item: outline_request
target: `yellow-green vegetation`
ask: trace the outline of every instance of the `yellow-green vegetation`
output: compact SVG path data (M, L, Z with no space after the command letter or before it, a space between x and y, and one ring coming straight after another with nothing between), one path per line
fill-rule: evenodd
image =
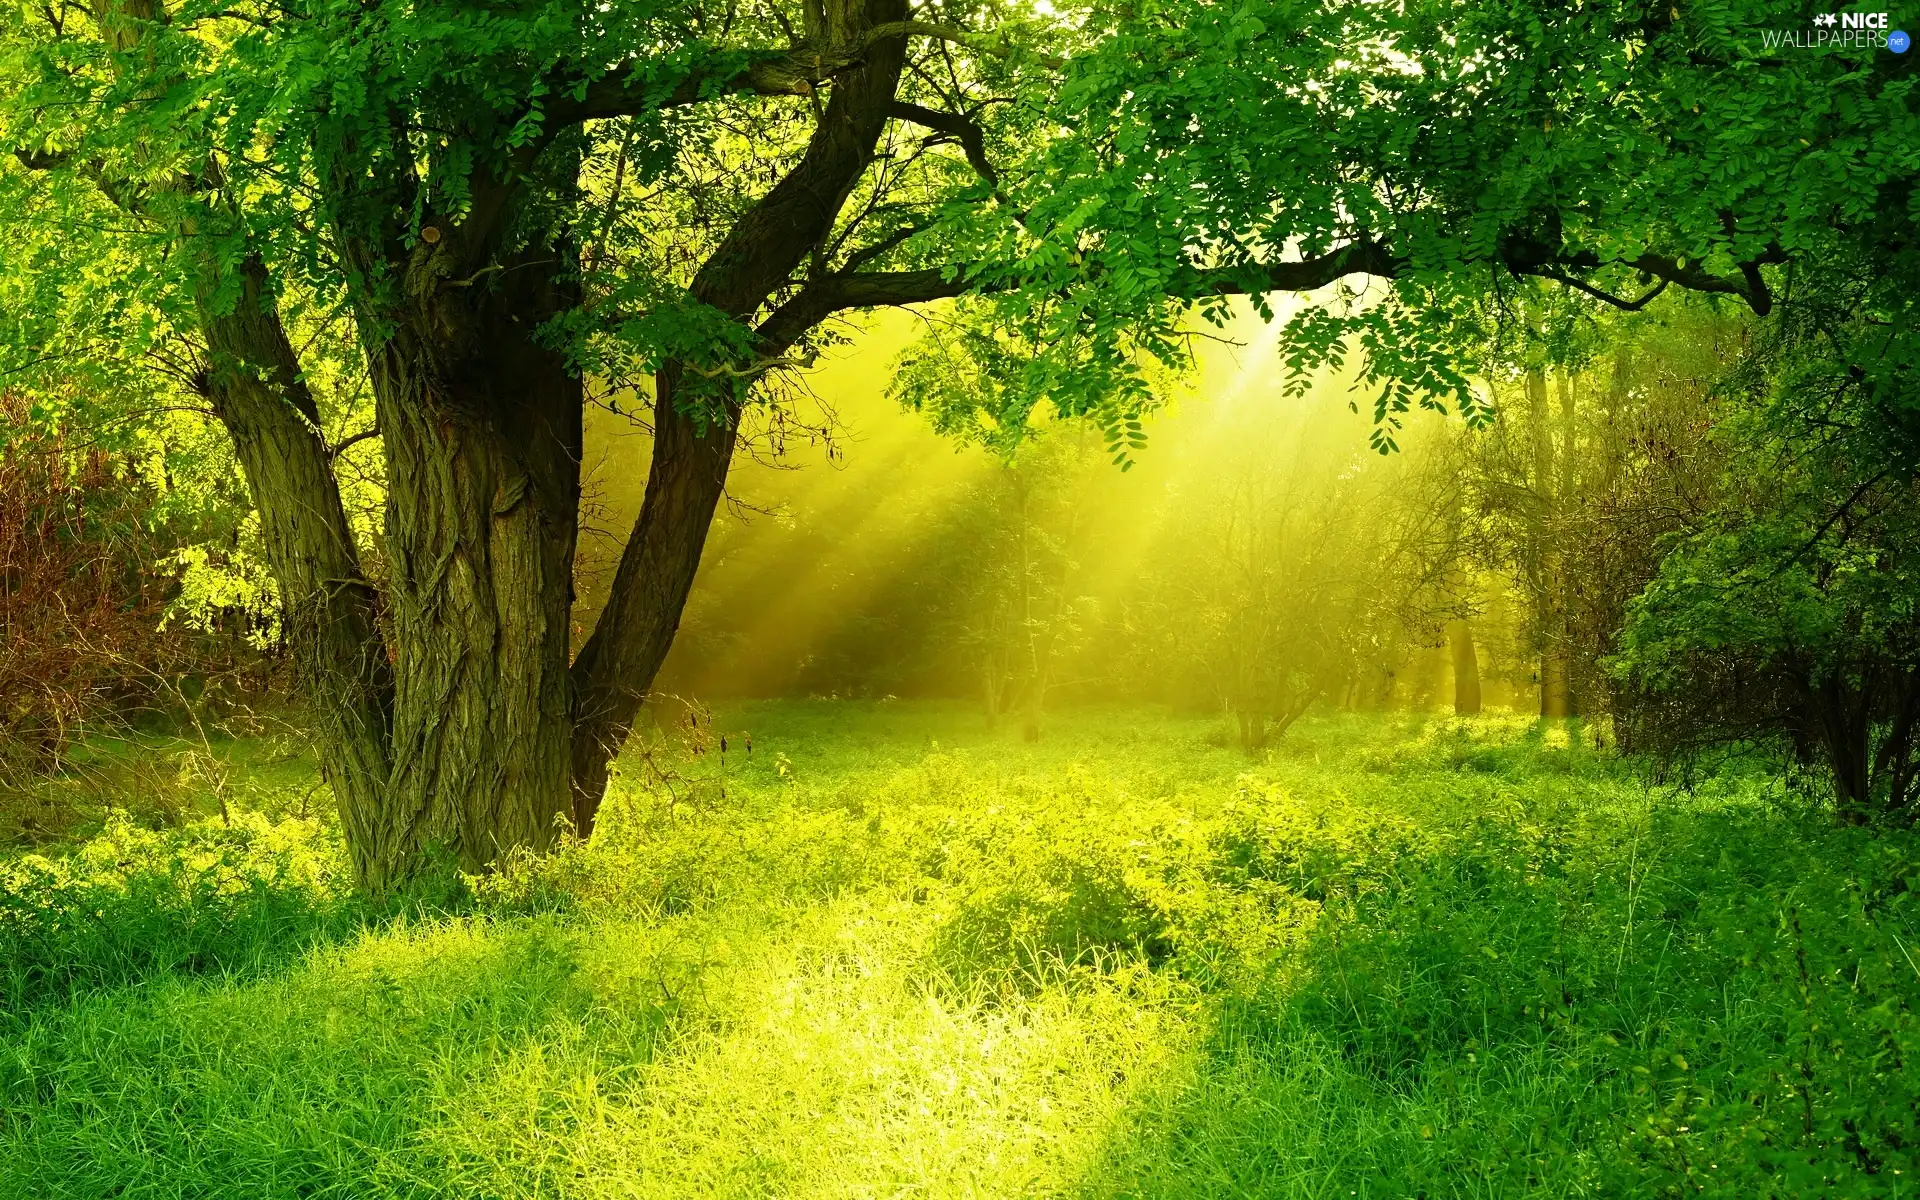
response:
M0 1197L1410 1196L1905 1196L1920 1191L1920 838L1833 824L1764 773L1732 761L1682 787L1649 785L1574 729L1509 718L1310 717L1261 762L1230 749L1217 723L1132 711L1063 715L1036 746L958 709L891 703L780 702L738 707L627 757L596 838L474 884L373 912L351 898L343 853L324 824L242 811L156 832L119 821L75 851L0 865Z

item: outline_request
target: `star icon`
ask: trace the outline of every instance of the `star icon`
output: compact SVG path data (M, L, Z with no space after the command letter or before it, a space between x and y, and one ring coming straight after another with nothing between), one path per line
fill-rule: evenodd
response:
M1834 26L1837 22L1836 14L1830 13L1819 14L1814 17L1813 22L1816 26Z

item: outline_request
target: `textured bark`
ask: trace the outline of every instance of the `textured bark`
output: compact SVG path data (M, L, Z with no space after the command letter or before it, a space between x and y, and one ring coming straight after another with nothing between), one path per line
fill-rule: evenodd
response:
M531 333L542 321L576 303L571 274L550 247L526 252L485 287L456 288L424 253L408 278L406 319L369 355L388 472L389 603L397 682L391 724L391 772L381 821L360 833L372 885L399 878L438 854L475 871L514 847L545 847L567 807L571 721L568 663L572 570L579 500L584 390L562 356L535 343Z
M386 873L368 833L383 826L391 764L389 738L395 680L380 632L378 592L363 573L313 396L280 316L268 269L257 251L243 254L232 271L240 288L237 300L218 300L205 285L195 299L208 354L207 368L196 382L230 436L261 523L265 554L281 599L283 631L319 735L322 771L336 798L356 871L363 882L379 887ZM156 180L115 178L92 166L85 173L111 203L142 218L167 209L149 204L156 195L197 196L233 229L242 226L231 199L222 193L218 165L211 157L202 169ZM151 30L169 19L166 7L154 0L101 0L94 10L103 41L118 54L136 52ZM226 270L226 246L191 222L174 225L180 252L202 280L218 279ZM153 81L155 94L181 80L166 72Z
M387 736L394 682L377 627L377 594L363 575L312 398L270 296L265 268L252 256L240 264L241 297L230 313L207 308L201 313L212 362L202 386L233 441L261 522L266 555L281 595L285 636L320 732L323 771L336 796L357 867L363 878L376 871L364 833L379 826L388 771Z

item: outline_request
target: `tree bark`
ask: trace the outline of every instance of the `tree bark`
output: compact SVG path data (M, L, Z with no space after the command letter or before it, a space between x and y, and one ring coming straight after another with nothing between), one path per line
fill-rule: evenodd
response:
M563 356L536 343L532 333L544 319L577 303L564 247L528 251L488 287L453 289L429 270L403 323L370 354L378 420L388 464L387 555L396 688L391 725L391 769L381 821L361 834L375 890L438 854L472 872L512 847L545 847L567 809L570 729L569 637L583 433L583 385Z
M378 629L378 595L364 574L320 427L318 410L274 306L265 267L255 255L240 264L241 297L229 313L204 306L200 317L209 345L210 369L201 384L235 446L261 526L266 557L280 593L284 636L320 731L322 771L335 795L358 873L364 881L382 876L369 840L383 820L384 791L390 768L387 735L394 697L392 670Z
M1851 687L1837 680L1829 679L1812 688L1834 783L1836 811L1842 820L1850 824L1866 824L1872 813L1872 781L1871 766L1872 724L1868 699L1863 689Z

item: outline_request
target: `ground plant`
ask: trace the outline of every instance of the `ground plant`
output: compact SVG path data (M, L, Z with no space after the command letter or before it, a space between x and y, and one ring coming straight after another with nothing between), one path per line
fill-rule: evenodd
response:
M621 759L601 832L409 907L357 900L337 826L250 810L154 831L120 819L68 850L13 856L0 869L0 1196L373 1196L1909 1196L1920 1164L1920 844L1910 831L1835 824L1819 799L1785 788L1766 764L1732 756L1684 787L1651 784L1580 728L1512 716L1312 715L1278 748L1250 760L1213 719L1142 708L1064 711L1038 744L960 704L777 701L719 707L706 746Z

